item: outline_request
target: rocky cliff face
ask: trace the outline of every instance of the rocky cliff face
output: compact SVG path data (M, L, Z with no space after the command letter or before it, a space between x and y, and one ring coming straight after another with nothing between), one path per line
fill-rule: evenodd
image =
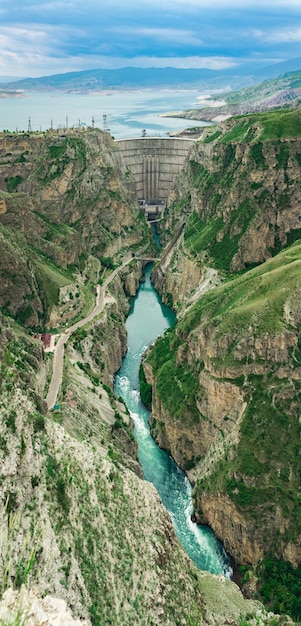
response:
M299 289L299 244L242 277L207 292L183 317L173 332L169 333L148 355L145 366L147 380L153 385L152 431L160 445L168 450L196 483L194 491L195 505L202 521L209 523L235 558L241 563L255 563L269 550L279 555L289 554L293 564L299 563L301 530L298 508L299 479L296 465L299 452L300 425L297 412L300 382L298 323L292 321L298 319L300 305L293 298ZM294 313L290 310L294 300Z
M83 272L89 255L101 259L111 257L127 246L150 241L149 231L140 215L133 193L131 179L110 137L98 130L61 133L2 135L0 139L0 233L2 240L2 253L0 269L2 288L0 295L0 305L10 314L29 326L37 328L46 325L54 305L59 304L62 313L59 290L64 286L77 284L74 269Z
M297 468L299 452L300 427L297 409L300 391L299 333L300 325L300 244L299 190L301 139L288 129L289 122L285 115L275 119L259 116L230 120L216 129L207 130L196 145L176 188L175 198L166 215L168 230L186 215L186 225L182 236L154 275L155 283L161 290L163 297L177 309L179 321L175 330L167 334L149 354L144 364L147 381L153 385L152 433L161 446L167 449L195 483L194 496L197 518L203 523L209 523L238 562L256 564L267 552L288 559L295 565L300 562L301 530L299 507L300 488ZM300 111L294 113L296 134L300 124Z
M209 265L223 272L238 271L251 267L270 258L284 246L291 243L300 236L300 191L299 186L301 145L300 134L300 110L281 114L264 114L232 119L216 128L206 129L200 141L196 142L185 167L175 187L173 200L170 204L163 230L168 232L184 215L188 221L184 235L183 253L193 258L198 265Z

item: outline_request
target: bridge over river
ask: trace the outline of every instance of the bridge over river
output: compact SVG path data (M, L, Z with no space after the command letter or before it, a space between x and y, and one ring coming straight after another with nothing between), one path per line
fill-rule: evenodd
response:
M149 211L151 207L158 206L152 211L157 214L166 203L175 178L182 169L186 159L194 143L194 139L181 138L141 137L141 138L117 140L114 143L120 152L123 159L128 169L132 173L136 186L136 195L141 204L151 205L145 210Z

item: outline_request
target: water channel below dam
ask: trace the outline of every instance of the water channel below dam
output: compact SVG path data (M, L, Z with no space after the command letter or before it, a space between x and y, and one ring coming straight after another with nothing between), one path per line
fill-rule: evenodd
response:
M151 266L147 265L145 272L145 279L132 301L129 315L126 324L128 336L128 350L121 367L115 378L114 392L123 398L134 422L134 434L138 444L138 457L142 467L145 478L155 486L163 503L170 515L177 535L186 552L199 568L215 574L223 574L229 578L232 572L229 559L222 546L213 533L208 527L200 527L191 521L191 514L193 510L191 498L191 486L184 472L179 469L171 457L157 446L150 433L148 422L150 413L141 401L139 390L139 369L142 356L149 345L168 328L173 326L175 322L175 315L173 311L162 303L150 280Z

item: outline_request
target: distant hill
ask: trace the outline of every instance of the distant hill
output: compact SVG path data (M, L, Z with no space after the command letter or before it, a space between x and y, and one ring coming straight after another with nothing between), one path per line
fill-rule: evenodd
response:
M178 117L197 120L219 121L228 117L271 110L277 108L297 108L301 106L301 70L288 73L276 78L264 81L256 85L252 85L236 91L221 93L217 96L212 96L208 102L212 106L201 107L197 109L190 109L177 114L173 114L174 117ZM225 103L218 105L219 101Z
M256 75L259 80L262 80L276 78L287 73L294 72L301 69L301 57L297 57L292 59L271 65L267 66L256 72Z
M51 90L55 89L67 91L93 91L111 89L161 87L180 87L223 88L237 88L242 85L246 85L253 81L251 75L242 77L241 72L232 70L218 71L207 69L181 69L169 67L163 68L144 68L127 67L113 70L98 69L58 74L36 78L30 78L14 81L8 84L0 84L1 89L13 90L17 89L38 90Z

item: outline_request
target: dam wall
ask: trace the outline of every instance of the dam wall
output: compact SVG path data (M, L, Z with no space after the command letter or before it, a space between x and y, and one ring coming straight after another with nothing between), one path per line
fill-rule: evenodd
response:
M133 176L136 183L136 191L137 199L143 199L148 203L152 204L159 203L166 203L171 188L174 180L181 170L194 142L193 139L170 138L140 137L142 138L118 140L114 142L119 151L126 165Z

